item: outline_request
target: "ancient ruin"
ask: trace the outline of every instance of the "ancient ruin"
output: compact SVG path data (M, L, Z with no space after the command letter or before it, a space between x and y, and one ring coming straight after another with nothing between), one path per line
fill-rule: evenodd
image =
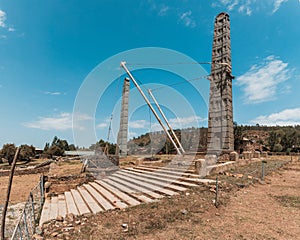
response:
M127 148L128 128L128 111L129 97L130 79L125 77L124 81L122 93L122 103L120 119L120 127L118 135L117 143L118 149L116 153L121 157L126 157L128 152Z
M212 60L210 80L209 118L208 123L208 154L212 154L219 155L223 153L231 153L234 149L233 121L232 98L232 81L233 77L231 73L232 70L231 65L231 56L230 33L230 24L229 15L226 13L221 13L215 18L214 30L214 34L212 54Z

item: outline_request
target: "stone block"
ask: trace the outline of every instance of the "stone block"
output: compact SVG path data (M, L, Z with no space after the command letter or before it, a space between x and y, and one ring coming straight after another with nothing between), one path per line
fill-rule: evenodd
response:
M268 157L268 153L266 152L262 152L261 155L262 158L267 158Z
M238 161L239 159L239 154L236 152L234 151L230 153L230 158L229 156L230 160L231 161Z
M255 151L253 154L253 158L257 158L260 159L260 152L259 151Z
M138 160L137 158L135 165L138 166L143 164L143 159L139 158Z
M200 178L203 177L205 177L207 175L207 171L206 160L204 159L199 159L195 160L195 170L198 175L199 173Z
M212 165L216 164L217 160L217 156L213 154L209 154L205 156L205 160L207 165Z
M245 151L244 153L243 151L243 158L246 160L251 160L252 158L252 152Z

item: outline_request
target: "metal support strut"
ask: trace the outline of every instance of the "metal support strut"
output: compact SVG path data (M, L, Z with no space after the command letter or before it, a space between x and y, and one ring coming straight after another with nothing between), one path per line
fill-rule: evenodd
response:
M163 124L161 120L155 110L152 106L148 99L136 81L130 72L127 68L126 66L126 62L121 62L120 65L126 72L134 84L137 88L147 104L156 118L159 123L163 129L169 139L172 143L176 150L178 155L182 155L181 151L180 150L169 133L166 128Z

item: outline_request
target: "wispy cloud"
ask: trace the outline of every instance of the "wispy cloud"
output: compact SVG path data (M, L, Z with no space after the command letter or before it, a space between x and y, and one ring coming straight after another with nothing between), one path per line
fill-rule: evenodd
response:
M157 14L158 16L163 17L167 15L171 15L176 17L178 21L178 23L180 23L187 27L192 28L196 27L198 25L197 24L193 16L192 15L192 11L188 9L184 10L182 10L182 8L173 7L164 3L159 3L153 0L148 0L147 3L149 7L149 10Z
M39 117L38 120L24 123L22 125L28 128L32 128L44 130L52 130L63 131L72 129L77 129L82 130L83 128L80 123L84 121L90 120L93 119L85 114L76 114L76 123L74 123L72 119L73 115L72 113L59 113L61 114L51 117Z
M278 12L278 10L284 2L287 2L287 0L274 0L273 10L272 13L275 13L277 10Z
M190 10L186 12L185 12L181 14L180 13L179 21L183 23L186 27L192 27L190 28L196 27L196 23L192 16L192 11Z
M129 123L129 127L131 128L138 129L142 129L149 128L150 124L150 123L145 120L136 120L134 121L130 121Z
M184 117L172 118L168 120L172 128L185 128L194 126L194 127L198 126L199 121L200 122L203 122L207 120L208 119L197 116L191 116L187 117ZM129 123L129 127L133 129L149 129L150 127L150 122L145 120L136 120L134 121L130 121ZM157 131L158 131L162 130L161 126L157 123L152 123L151 126L152 130ZM165 126L167 127L166 123Z
M243 75L237 78L237 85L241 86L243 89L245 100L244 98L245 103L259 103L268 101L276 99L277 88L278 84L288 80L291 76L293 69L288 68L288 64L279 59L274 56L270 56L265 58L262 63L254 65Z
M10 32L15 32L17 30L15 28L11 27L9 27L8 30Z
M59 92L51 92L47 91L43 93L47 95L52 95L54 96L57 95L55 96L60 95L63 93Z
M159 10L158 15L161 16L165 16L170 9L170 7L165 5L162 5Z
M0 27L4 28L6 25L5 26L6 17L6 13L0 9Z
M239 13L244 14L250 16L252 15L253 11L257 11L264 10L265 12L265 7L266 7L273 10L269 11L272 15L273 14L279 10L283 3L289 1L287 0L268 0L267 2L263 1L251 0L219 0L219 3L215 3L215 1L212 5L212 7L226 7L228 11L232 11L237 10Z
M280 112L271 114L270 115L260 116L255 119L251 120L251 123L256 124L272 126L277 126L275 125L284 126L289 126L300 125L300 108L295 108L293 109L286 109Z
M101 123L97 124L96 128L97 126L97 129L104 129L108 127L108 123L106 122Z

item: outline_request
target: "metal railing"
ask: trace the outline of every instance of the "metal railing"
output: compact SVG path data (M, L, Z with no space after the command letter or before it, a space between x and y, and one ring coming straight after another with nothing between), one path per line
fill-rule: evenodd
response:
M43 205L44 201L44 185L43 176L41 176L40 179L39 183L32 189L29 195L28 201L26 202L21 214L10 239L13 240L17 239L21 240L26 239L31 239L34 234L35 234L36 228L38 225Z

